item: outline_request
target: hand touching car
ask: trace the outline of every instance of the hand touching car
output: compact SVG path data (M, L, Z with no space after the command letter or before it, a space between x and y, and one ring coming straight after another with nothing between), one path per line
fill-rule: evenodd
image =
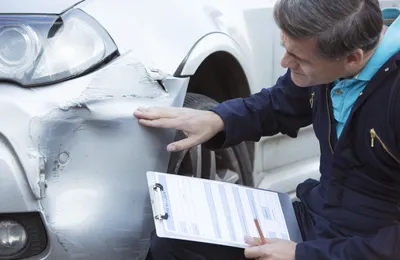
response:
M183 131L188 138L172 143L167 146L167 151L177 151L191 148L207 141L224 129L224 124L221 118L216 113L209 111L186 108L167 108L156 107L152 108L138 108L133 114L139 119L139 123L145 126L160 128L174 128Z

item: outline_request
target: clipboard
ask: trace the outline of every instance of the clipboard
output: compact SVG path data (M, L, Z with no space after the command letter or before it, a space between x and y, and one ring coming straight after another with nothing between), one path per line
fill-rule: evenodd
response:
M258 220L264 223L264 231L267 241L271 236L268 230L272 228L269 224L274 222L267 220L263 221L262 208L254 209L258 206L254 201L253 205L247 205L244 199L248 193L252 196L270 196L275 205L267 205L275 210L264 214L265 219L270 214L274 213L282 226L274 231L281 230L282 235L278 238L291 240L297 243L303 241L289 194L247 187L240 185L171 174L148 171L147 178L156 232L158 237L186 240L242 248L248 247L244 241L244 235L258 236L257 228L249 215L249 211L258 212ZM221 195L224 187L227 191L234 191L240 193L233 199L232 195L218 198L217 185ZM195 203L183 202L183 200L197 196L201 198ZM206 196L200 187L207 187L213 195ZM220 219L219 225L211 224L210 220ZM242 214L238 214L235 207L239 208L239 203L242 207ZM177 190L175 186L170 186L176 182L181 184ZM224 218L230 214L231 220ZM184 221L185 227L179 224ZM243 227L247 227L248 235ZM212 210L205 205L211 205ZM225 210L229 206L231 211ZM177 209L184 204L182 209ZM189 211L194 211L191 216ZM194 225L198 225L197 231ZM236 236L231 235L236 232ZM172 187L175 189L168 190Z

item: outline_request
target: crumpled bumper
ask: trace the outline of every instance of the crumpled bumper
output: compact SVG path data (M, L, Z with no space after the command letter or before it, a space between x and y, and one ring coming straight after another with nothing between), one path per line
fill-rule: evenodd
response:
M0 194L0 214L20 212L39 212L46 228L47 242L46 249L38 255L27 259L86 259L95 260L110 259L114 260L139 259L144 256L148 247L150 231L154 228L145 174L147 170L163 171L167 169L169 155L166 150L166 145L173 140L175 132L169 129L150 129L139 125L132 113L140 106L182 106L188 82L188 78L175 78L162 75L156 71L149 71L128 52L96 72L85 76L51 86L29 89L20 88L12 84L0 84ZM156 79L162 80L161 85Z

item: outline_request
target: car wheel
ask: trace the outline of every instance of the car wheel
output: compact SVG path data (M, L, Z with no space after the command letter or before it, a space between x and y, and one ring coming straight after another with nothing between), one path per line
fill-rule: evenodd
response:
M172 153L167 172L181 175L208 179L221 181L249 186L254 186L254 183L252 173L252 164L246 144L243 142L236 146L224 149L213 151L208 149L203 145L199 145L190 149ZM192 93L188 93L184 102L184 107L203 110L207 110L217 105L219 103L206 96ZM186 137L182 131L178 131L175 140L180 140Z

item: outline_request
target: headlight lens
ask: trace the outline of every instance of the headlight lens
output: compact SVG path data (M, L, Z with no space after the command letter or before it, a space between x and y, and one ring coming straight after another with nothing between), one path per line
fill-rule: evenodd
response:
M14 81L24 86L43 85L67 79L81 74L102 62L112 54L117 51L117 47L106 31L91 17L79 9L74 9L61 16L13 15L0 15L0 79Z
M10 256L18 253L23 250L27 243L27 233L23 226L16 222L9 220L4 221L0 221L0 256Z

